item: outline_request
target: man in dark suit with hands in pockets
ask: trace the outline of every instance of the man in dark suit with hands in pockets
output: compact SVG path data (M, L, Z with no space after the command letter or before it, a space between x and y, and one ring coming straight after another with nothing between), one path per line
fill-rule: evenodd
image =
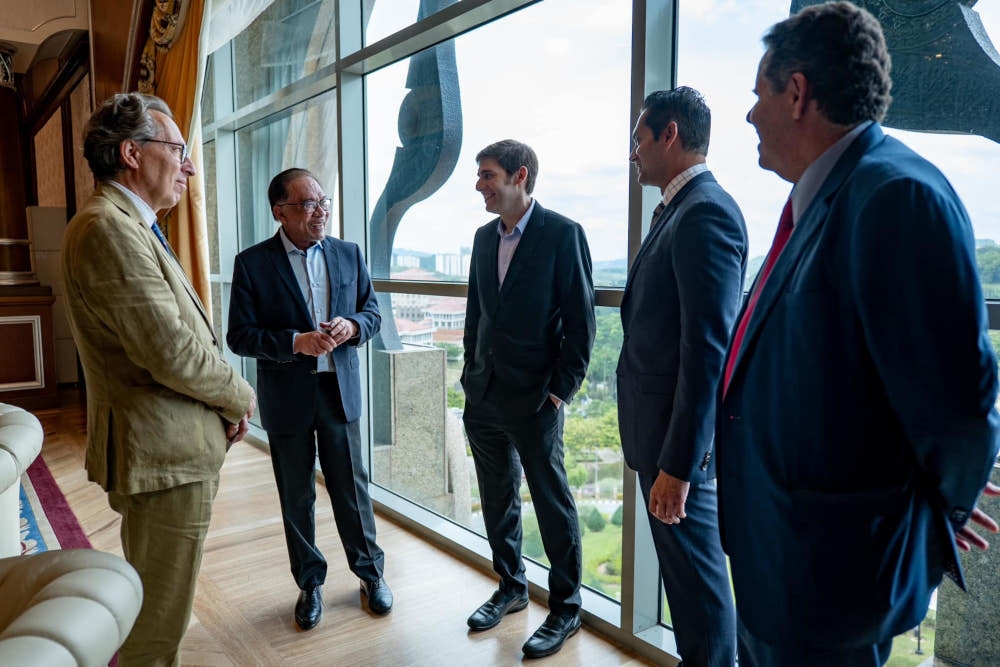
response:
M485 630L498 624L506 613L526 608L528 601L528 586L521 554L522 533L519 489L523 465L550 568L548 618L523 646L525 657L539 657L555 653L580 626L581 539L576 508L564 468L562 435L565 403L572 399L585 377L596 329L590 252L581 225L541 206L532 196L539 163L533 149L519 141L505 140L486 147L477 155L478 171L477 191L483 194L486 210L500 216L477 230L472 251L465 329L462 382L466 396L464 422L475 462L487 535L493 554L494 569L500 577L499 589L467 619L472 630Z

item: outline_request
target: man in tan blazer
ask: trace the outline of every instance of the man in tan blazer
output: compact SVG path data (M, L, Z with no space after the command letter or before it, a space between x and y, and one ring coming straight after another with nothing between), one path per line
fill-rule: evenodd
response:
M156 211L172 208L185 190L187 178L195 173L186 145L167 105L156 97L121 93L104 102L89 120L84 132L84 155L100 185L67 226L63 247L63 267L68 313L86 381L88 410L87 476L107 490L110 506L122 516L121 535L124 555L140 574L144 588L144 603L133 631L120 650L119 665L179 665L179 647L191 614L196 581L221 467L228 446L242 438L257 403L253 390L223 358L207 314L156 224Z

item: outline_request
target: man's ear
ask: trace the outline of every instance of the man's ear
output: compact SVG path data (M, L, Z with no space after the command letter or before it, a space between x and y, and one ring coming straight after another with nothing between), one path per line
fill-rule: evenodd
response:
M661 132L659 140L664 143L665 147L669 149L672 144L678 139L678 127L676 121L670 121Z
M139 160L141 152L138 142L132 139L126 139L118 145L119 161L124 168L134 169L138 169L140 164Z
M277 205L273 205L271 211L272 209L272 215L274 220L280 222L279 214L281 210L281 207Z
M518 169L515 175L517 183L526 182L528 175L528 171L526 167L522 165Z
M802 72L795 72L790 76L786 88L786 92L789 96L789 100L792 106L792 113L793 119L798 120L804 116L807 106L810 101L809 96L809 86L808 81Z

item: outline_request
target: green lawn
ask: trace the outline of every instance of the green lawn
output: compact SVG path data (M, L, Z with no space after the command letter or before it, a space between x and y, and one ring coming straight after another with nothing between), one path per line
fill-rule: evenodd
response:
M928 627L925 623L921 628L921 639L920 644L921 654L916 654L917 643L915 633L911 630L894 638L891 656L885 667L916 667L929 659L933 657L934 647L935 631L933 626Z

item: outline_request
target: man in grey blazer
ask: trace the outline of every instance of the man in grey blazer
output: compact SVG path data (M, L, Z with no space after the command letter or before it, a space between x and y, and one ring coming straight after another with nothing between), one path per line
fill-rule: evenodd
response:
M84 131L84 154L99 186L70 222L65 233L62 256L68 316L85 377L87 396L87 477L107 490L110 506L120 515L123 555L135 567L143 583L144 602L134 628L119 652L119 665L164 666L179 664L179 648L190 618L203 547L219 482L219 471L229 445L242 438L255 405L254 391L224 359L203 306L156 224L156 212L174 207L195 171L185 143L167 105L157 97L123 93L106 100L91 117Z
M736 621L725 560L719 538L713 455L716 392L732 325L739 306L747 258L747 232L738 206L716 181L706 164L712 116L701 94L688 87L649 94L633 131L634 149L631 155L640 184L658 187L663 197L629 273L621 305L624 339L617 371L620 434L626 462L637 472L670 609L677 647L684 664L706 667L733 667L736 651Z
M522 648L527 658L554 654L580 626L581 545L577 514L563 459L563 404L571 400L583 381L595 335L594 295L589 249L581 225L543 207L531 197L539 165L533 149L522 143L507 139L488 146L477 155L478 173L477 190L483 195L486 209L500 216L476 230L472 253L465 327L462 382L466 396L464 422L476 466L485 525L500 586L493 596L467 619L472 630L485 630L498 624L506 613L526 608L528 600L527 581L521 554L522 535L519 489L523 465L545 550L550 563L549 592L550 615Z
M360 433L362 395L357 348L378 332L381 321L377 301L359 246L325 234L331 202L312 173L295 167L274 176L267 191L272 214L281 226L274 236L239 253L235 262L226 342L235 353L256 359L262 426L267 431L293 577L300 590L293 617L301 630L311 630L322 617L322 590L328 564L315 542L315 463L317 454L350 570L360 578L360 588L371 612L380 616L390 612L394 597L382 576L385 556L378 544Z

